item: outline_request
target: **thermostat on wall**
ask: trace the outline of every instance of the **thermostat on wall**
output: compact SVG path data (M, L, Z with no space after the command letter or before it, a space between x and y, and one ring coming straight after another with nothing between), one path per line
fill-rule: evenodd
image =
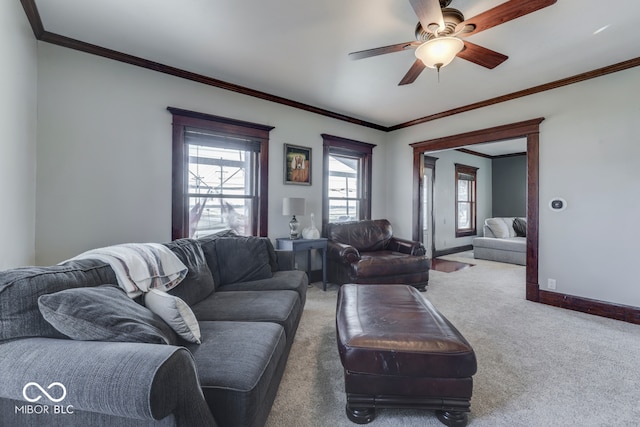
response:
M550 209L554 211L562 211L566 209L567 203L563 198L555 197L550 200L549 205Z

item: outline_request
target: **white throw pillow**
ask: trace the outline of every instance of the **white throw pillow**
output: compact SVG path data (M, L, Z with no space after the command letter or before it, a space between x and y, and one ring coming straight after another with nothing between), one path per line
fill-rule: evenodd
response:
M484 221L496 238L510 238L510 233L506 223L502 218L489 218Z
M156 289L151 289L145 296L145 306L154 313L164 320L176 333L187 341L199 344L201 343L201 334L198 322L194 314L188 305L181 299L166 292Z

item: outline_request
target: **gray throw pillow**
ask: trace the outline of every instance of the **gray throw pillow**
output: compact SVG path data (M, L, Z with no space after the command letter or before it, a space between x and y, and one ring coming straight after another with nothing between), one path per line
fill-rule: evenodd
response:
M527 224L526 219L520 218L515 218L513 222L513 228L517 237L526 237L527 228Z
M162 344L175 344L177 340L175 333L165 322L149 310L132 300L123 289L112 285L70 289L50 294L39 296L38 301L39 308L45 320L61 333L74 340L97 341L136 342Z
M167 292L172 295L175 295L191 306L201 301L214 292L215 288L214 279L200 244L195 239L184 238L163 244L167 247L187 266L188 270L187 276L183 279L181 283L174 288Z
M215 251L219 268L220 280L220 285L272 278L272 271L269 252L263 238L251 236L240 236L238 237L223 237L215 240Z

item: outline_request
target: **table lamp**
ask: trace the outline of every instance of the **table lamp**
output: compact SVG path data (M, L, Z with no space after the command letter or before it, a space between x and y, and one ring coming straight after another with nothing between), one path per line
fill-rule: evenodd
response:
M283 204L282 215L292 215L292 219L289 223L290 233L290 239L294 240L299 238L300 234L300 225L297 219L296 220L296 215L305 215L305 198L283 198Z

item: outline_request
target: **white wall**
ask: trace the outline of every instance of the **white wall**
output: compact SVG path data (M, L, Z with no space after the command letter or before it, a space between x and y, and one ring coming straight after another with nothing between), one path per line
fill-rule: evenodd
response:
M0 69L0 129L2 133L0 144L0 222L0 270L33 263L35 259L35 195L36 165L35 166L37 108L36 104L37 58L36 41L20 2L16 1L2 1L0 5L0 50L3 60Z
M637 138L640 133L640 107L634 90L640 86L640 67L595 79L397 131L391 135L388 149L398 154L392 160L396 173L389 176L389 187L398 189L388 194L391 207L411 203L411 173L412 151L409 143L541 117L547 118L540 125L540 210L539 281L542 289L547 289L547 278L557 279L557 292L625 305L640 306L640 289L636 265L638 240L637 222L640 217L640 179L637 172L640 161L640 145ZM567 199L568 208L561 212L553 212L546 206L554 195ZM411 211L401 209L391 213L395 222L410 228Z
M39 44L38 69L38 165L36 229L36 263L51 264L95 246L126 241L162 241L170 239L170 115L165 109L167 105L275 126L271 141L269 230L271 238L287 234L286 218L281 217L281 198L288 195L308 198L310 211L319 213L321 197L321 132L378 144L374 152L373 217L388 217L394 225L394 233L402 237L411 236L412 176L412 151L409 143L545 116L540 129L540 246L539 267L541 288L546 289L547 278L557 279L557 292L640 307L640 294L634 266L638 241L635 223L640 215L637 169L639 155L640 109L632 88L640 87L640 69L637 68L386 134L347 123L46 44ZM282 143L310 146L314 152L312 187L282 185ZM569 208L558 214L545 207L554 195L566 198ZM24 88L21 96L34 93ZM302 218L304 227L309 218Z
M36 258L38 264L56 263L90 248L125 242L169 241L171 237L171 115L165 108L170 106L273 126L270 136L269 195L269 238L288 236L288 218L282 215L282 198L286 196L307 198L307 211L315 213L317 224L321 223L322 174L322 132L375 144L373 160L373 217L386 216L384 151L386 135L381 132L288 107L44 43L39 43L38 134L38 156ZM283 185L283 143L312 147L312 186ZM310 224L310 216L298 217L304 227Z
M443 152L427 153L429 156L437 158L436 164L434 186L434 211L435 233L434 243L436 251L464 246L472 244L473 236L455 238L455 164L458 163L478 168L476 185L477 193L477 215L478 233L482 236L482 226L486 218L491 216L492 206L492 165L490 159L472 155L453 150L441 151Z

